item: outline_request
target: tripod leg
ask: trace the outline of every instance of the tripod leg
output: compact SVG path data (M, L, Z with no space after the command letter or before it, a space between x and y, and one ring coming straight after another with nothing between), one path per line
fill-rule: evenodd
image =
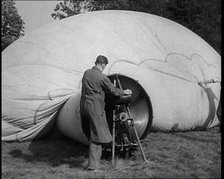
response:
M140 148L144 161L147 162L148 161L145 156L141 143L137 132L135 128L134 121L132 121L133 124L132 125L135 135L137 139L138 144ZM126 107L127 109L127 111L130 118L131 118L130 110L128 106Z
M112 132L112 165L114 165L115 151L115 109L113 109L113 119L112 123L113 121ZM114 85L116 88L116 79L114 79Z
M114 165L115 151L115 118L114 120L115 116L115 110L113 110L113 121L112 136L112 165Z
M137 139L138 144L140 148L144 161L147 162L147 160L144 153L140 140L134 125L133 123L133 127L135 135Z

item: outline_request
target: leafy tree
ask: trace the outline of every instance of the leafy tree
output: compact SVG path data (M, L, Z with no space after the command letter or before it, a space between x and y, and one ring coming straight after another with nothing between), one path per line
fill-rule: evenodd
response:
M90 11L104 10L115 9L128 9L129 5L128 4L129 0L112 0L114 1L106 0L65 0L56 5L55 10L54 8L55 13L52 13L51 16L55 19L62 19L70 16L75 15L82 13L84 13Z
M207 41L210 44L221 54L221 0L65 0L56 5L55 12L51 14L54 19L62 19L74 15L90 11L105 10L128 10L144 12L153 14L161 16L172 20L181 24L189 29L190 29Z
M18 12L14 5L16 5L15 4L14 0L2 0L2 4L1 23L1 49L2 51L9 45L14 41L24 35L24 24L25 24L18 13Z
M221 55L221 1L219 0L208 0L204 1L198 0L170 0L170 1L167 5L167 9L170 13L168 18L177 22L183 25L189 29L190 29L207 41L208 43L212 45L214 49L216 49Z

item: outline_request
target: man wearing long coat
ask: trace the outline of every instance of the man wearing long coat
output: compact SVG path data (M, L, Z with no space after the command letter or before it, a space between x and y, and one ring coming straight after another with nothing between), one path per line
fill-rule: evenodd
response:
M107 58L105 56L99 55L96 60L95 65L92 69L86 70L83 76L82 81L82 94L80 104L80 110L82 118L82 124L84 128L84 131L89 139L89 159L88 170L95 170L99 169L101 154L102 156L102 144L112 142L112 137L107 123L106 116L104 108L105 108L105 93L115 96L119 97L123 95L130 95L132 92L128 89L124 90L116 88L114 86L106 75L102 74L102 72L105 68L108 62ZM89 126L89 128L85 126Z

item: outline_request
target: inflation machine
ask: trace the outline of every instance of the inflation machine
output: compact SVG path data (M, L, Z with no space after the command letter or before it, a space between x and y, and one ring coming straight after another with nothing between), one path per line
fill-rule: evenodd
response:
M132 95L125 95L113 101L112 108L112 131L111 129L112 135L112 165L114 165L114 160L116 155L120 156L124 158L131 157L134 153L135 149L136 151L138 146L139 147L141 151L141 153L145 162L147 161L137 132L135 126L134 120L131 115L130 109L131 99ZM122 88L118 75L116 75L113 82L115 87L118 84L119 89L123 89Z

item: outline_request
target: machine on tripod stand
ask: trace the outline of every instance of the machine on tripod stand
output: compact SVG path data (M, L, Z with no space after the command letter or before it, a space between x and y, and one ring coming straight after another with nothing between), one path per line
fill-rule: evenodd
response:
M142 155L145 162L147 162L138 134L135 127L134 120L131 115L130 108L131 99L131 95L125 95L120 98L114 101L113 106L113 114L112 135L112 165L114 165L115 155L119 155L126 158L128 156L132 156L134 151L138 149L136 148L139 147ZM122 88L118 75L116 75L116 79L114 79L114 85L115 87L117 82L119 87L121 90ZM137 144L136 142L137 139Z

